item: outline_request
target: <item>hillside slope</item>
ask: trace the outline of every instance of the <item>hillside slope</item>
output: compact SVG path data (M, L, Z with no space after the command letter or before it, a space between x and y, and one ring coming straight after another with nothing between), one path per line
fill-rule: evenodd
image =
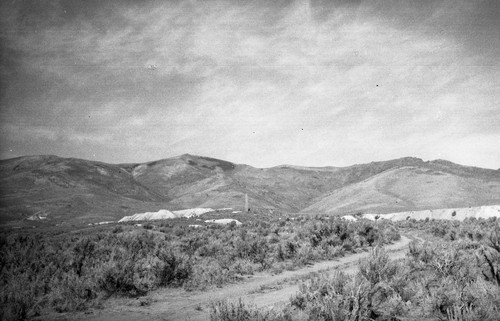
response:
M85 160L68 158L62 158L55 156L30 156L0 161L0 222L23 219L35 215L61 221L109 220L142 209L145 203L155 207L167 200L134 179L132 175L119 166Z
M262 208L293 212L344 214L363 212L382 213L423 209L495 204L500 204L500 171L463 166L441 160L426 162L417 158L406 158L342 167L328 167L314 168L285 165L268 168L259 168L212 158L185 154L180 156L145 163L129 164L108 164L100 162L53 156L30 156L0 161L0 222L22 221L28 218L46 218L46 222L60 222L81 223L117 220L127 215L164 209L175 210L197 207L242 209L246 193L252 208Z
M500 180L496 174L486 177L470 175L469 171L462 175L456 170L447 170L432 163L425 163L420 166L408 166L391 169L362 181L333 191L314 200L303 212L336 214L352 214L360 212L367 213L385 213L448 207L459 207L500 204Z

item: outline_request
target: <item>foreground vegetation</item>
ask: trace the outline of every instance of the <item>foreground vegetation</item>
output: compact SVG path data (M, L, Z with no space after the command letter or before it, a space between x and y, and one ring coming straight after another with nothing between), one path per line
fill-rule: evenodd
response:
M291 299L289 305L280 310L261 311L247 307L241 303L233 304L219 301L211 306L211 321L268 320L442 320L456 321L465 320L500 320L500 224L495 220L478 220L472 219L464 222L442 221L432 221L418 222L410 220L399 224L401 228L420 231L431 236L433 243L412 243L405 259L398 261L390 261L387 254L379 248L374 249L367 260L361 261L358 272L353 276L338 272L333 276L320 276L302 285L299 293Z
M60 312L84 310L90 307L97 307L105 299L111 296L140 296L160 287L183 287L187 290L202 289L238 281L242 276L261 271L280 272L286 269L293 269L318 260L330 259L371 246L399 240L400 236L393 224L367 221L349 222L339 219L302 217L294 219L284 219L270 218L266 221L250 221L239 227L233 225L225 226L214 225L199 227L190 227L175 222L149 223L141 227L123 224L112 227L60 233L14 233L3 235L0 241L0 296L2 320L27 319L51 310Z

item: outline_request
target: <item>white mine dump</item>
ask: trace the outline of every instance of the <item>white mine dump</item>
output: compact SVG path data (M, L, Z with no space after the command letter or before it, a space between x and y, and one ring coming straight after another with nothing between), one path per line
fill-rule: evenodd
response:
M211 208L190 208L192 209L188 209L175 211L172 212L178 217L188 217L199 216L206 213L215 211Z
M170 211L162 209L161 211L155 212L138 213L131 216L126 216L119 220L119 222L134 221L152 220L156 220L169 219L176 218L176 215Z
M194 216L198 216L209 212L213 212L215 209L207 208L192 208L188 209L173 211L163 209L156 212L148 212L135 214L131 216L126 216L119 220L119 222L133 221L156 220L172 219L175 218L185 217L189 218Z
M347 216L342 216L343 219L351 221L355 221L357 220L354 216L350 215L345 215Z
M210 220L206 220L205 223L209 223L222 224L226 225L231 223L234 222L235 222L236 225L241 225L243 224L239 221L234 219L214 219Z
M416 211L411 211L394 213L384 214L363 214L358 217L372 220L381 219L385 219L395 221L410 219L423 220L427 219L454 220L462 221L467 218L483 218L485 219L493 217L500 217L500 205L493 205L489 206L472 207L462 208L454 208L440 209ZM345 219L352 220L357 218L351 215L348 215L342 217Z

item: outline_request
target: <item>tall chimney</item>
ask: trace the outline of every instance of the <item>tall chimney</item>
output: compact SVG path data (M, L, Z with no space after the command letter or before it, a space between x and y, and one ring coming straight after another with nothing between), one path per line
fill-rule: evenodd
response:
M249 211L248 198L248 194L245 194L245 212L248 212Z

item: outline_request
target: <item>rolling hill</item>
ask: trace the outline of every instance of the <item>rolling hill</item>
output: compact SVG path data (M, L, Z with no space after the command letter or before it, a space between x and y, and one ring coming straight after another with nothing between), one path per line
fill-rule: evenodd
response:
M307 212L315 212L333 214L340 214L344 213L351 214L359 212L368 213L385 213L442 208L462 207L500 204L500 184L498 177L484 178L478 178L473 175L465 175L455 174L445 168L439 169L433 169L435 164L429 163L422 166L408 166L392 168L362 181L337 189L314 200L311 205L302 211Z
M451 207L461 207L500 204L500 171L458 165L444 160L428 161L410 157L386 161L342 167L305 167L285 165L268 168L259 168L212 158L185 154L180 156L145 163L129 164L110 164L86 160L53 156L28 156L0 161L0 223L26 222L27 218L42 219L44 223L84 223L117 220L126 215L163 209L174 210L196 207L225 208L243 209L244 195L248 194L251 208L280 210L290 212L341 214L351 214L360 212L381 213Z

